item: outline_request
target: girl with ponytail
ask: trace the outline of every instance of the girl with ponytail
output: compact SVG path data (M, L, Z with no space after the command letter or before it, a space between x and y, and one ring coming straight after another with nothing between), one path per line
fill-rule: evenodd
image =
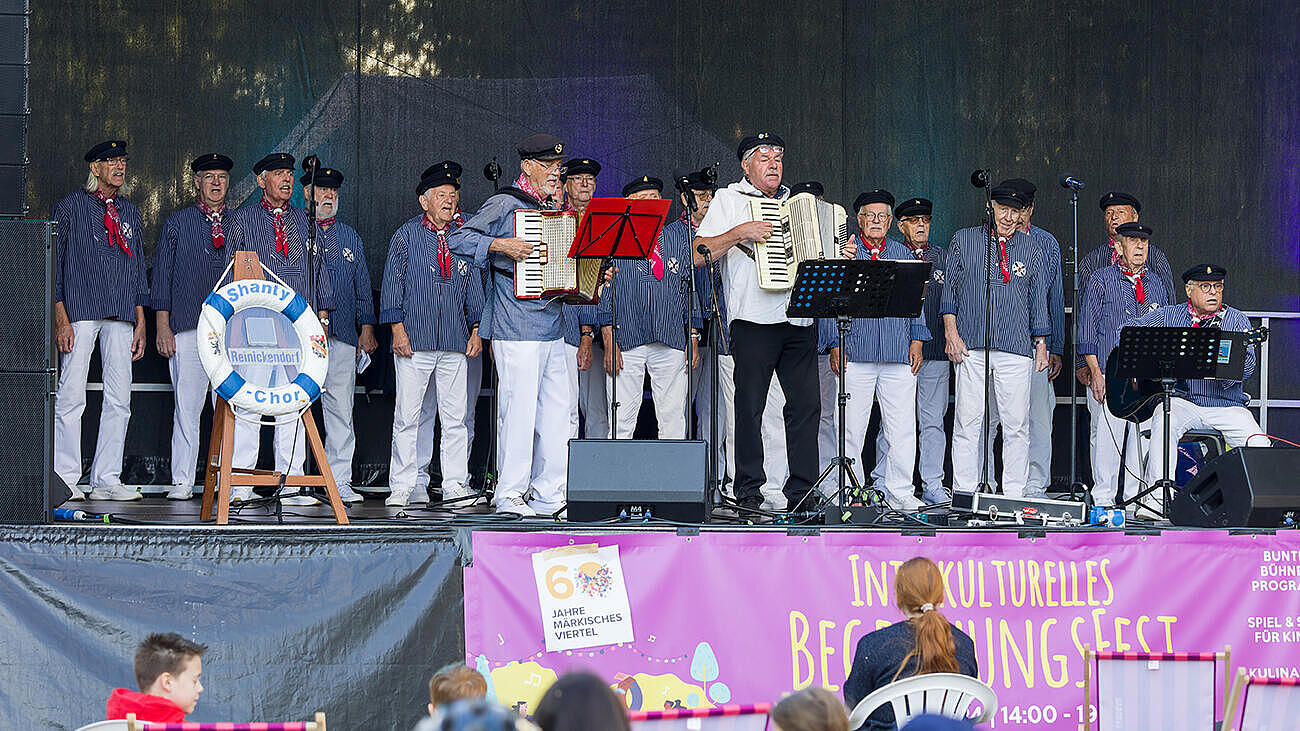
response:
M897 570L894 584L896 605L907 619L865 635L857 645L850 674L844 685L845 704L851 709L868 694L896 680L920 674L939 673L961 673L977 678L978 668L972 639L949 622L939 610L945 600L942 576L937 566L929 558L917 557L902 564ZM882 731L895 728L892 708L887 703L871 715L862 728Z

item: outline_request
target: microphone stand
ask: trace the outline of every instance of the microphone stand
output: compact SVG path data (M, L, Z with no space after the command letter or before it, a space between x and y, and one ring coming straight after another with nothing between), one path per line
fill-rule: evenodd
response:
M987 181L983 187L986 197L986 222L988 233L986 244L985 295L985 322L983 343L984 355L984 407L982 425L981 461L982 465L980 490L992 492L989 479L990 463L989 454L991 415L991 338L992 316L992 294L991 271L993 252L997 234L991 194L991 186Z
M1077 268L1079 260L1078 239L1078 189L1071 186L1071 203L1073 226L1072 257L1072 310L1071 315L1072 349L1077 349L1080 313L1079 306L1079 281ZM1082 491L1077 475L1077 467L1078 381L1077 377L1071 377L1070 412L1070 477L1069 496L1071 500L1076 500ZM1069 357L1069 368L1076 370L1073 357Z
M717 270L708 247L701 245L700 252L704 258L710 288L710 308L707 319L708 323L708 334L711 352L710 363L711 378L710 399L710 440L708 473L710 481L713 503L715 507L722 504L722 484L723 478L719 473L718 465L721 452L719 445L718 403L720 386L720 345L722 322L717 292Z
M684 266L682 270L682 281L680 287L683 299L683 307L685 343L684 349L687 389L684 406L685 416L685 438L690 438L693 413L693 390L690 386L692 373L691 362L692 341L691 334L691 315L694 309L694 303L696 295L694 287L694 266ZM695 233L693 216L697 209L697 204L692 191L688 188L682 188L681 192L686 201L687 250L688 260L693 262Z

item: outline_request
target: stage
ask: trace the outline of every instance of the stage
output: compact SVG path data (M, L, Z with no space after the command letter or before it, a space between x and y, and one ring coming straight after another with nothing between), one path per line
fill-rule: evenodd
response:
M99 717L110 689L131 683L131 649L148 631L173 630L209 645L196 720L307 718L318 709L341 728L408 728L422 714L429 674L445 663L467 660L488 675L498 700L528 711L555 674L585 666L627 686L640 709L774 700L784 691L817 683L839 692L856 636L898 617L891 600L891 567L917 554L938 560L949 584L949 617L975 639L983 678L996 688L1003 706L1066 717L1080 701L1081 645L1206 651L1230 643L1243 664L1261 673L1296 673L1294 632L1264 638L1262 618L1300 617L1300 591L1276 584L1300 566L1300 536L1295 531L1163 529L941 528L923 526L675 525L657 522L582 524L481 514L449 516L420 508L385 508L376 497L349 509L352 526L334 526L325 506L286 508L284 527L263 507L241 511L227 528L198 524L199 499L177 503L153 495L135 503L77 503L90 513L110 508L116 523L0 528L0 618L13 630L0 639L0 663L9 679L0 688L0 726L76 727ZM558 607L539 613L543 587L553 594L625 602L618 610L568 609L571 617L625 617L627 635L604 635L613 624L567 630L567 646L547 641ZM577 562L558 571L543 562Z

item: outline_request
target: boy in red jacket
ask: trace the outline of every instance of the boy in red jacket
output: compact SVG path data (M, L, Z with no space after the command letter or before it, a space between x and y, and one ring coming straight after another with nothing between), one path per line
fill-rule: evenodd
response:
M137 720L156 722L180 722L185 720L185 715L193 712L203 688L201 682L202 656L208 647L190 641L174 633L155 633L147 637L137 650L133 661L137 684L142 693L123 688L114 689L107 702L105 719L125 719L128 713L135 713Z

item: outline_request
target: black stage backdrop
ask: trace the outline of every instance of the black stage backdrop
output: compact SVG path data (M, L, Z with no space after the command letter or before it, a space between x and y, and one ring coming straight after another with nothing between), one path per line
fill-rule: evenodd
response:
M1230 304L1255 311L1300 308L1300 73L1300 6L1292 2L1027 2L734 3L724 7L688 2L466 2L391 0L251 4L214 0L116 2L48 0L33 8L29 205L38 216L85 179L81 155L95 140L118 136L130 141L133 198L144 212L147 240L153 242L167 213L193 200L186 163L199 153L218 149L236 158L231 201L244 204L257 198L250 165L269 150L314 153L346 174L340 215L362 233L374 284L378 287L390 234L417 209L412 188L422 167L447 157L466 165L463 207L471 212L492 189L477 171L493 156L515 171L514 141L539 130L566 138L571 151L605 163L597 194L615 195L627 179L647 173L664 178L719 161L724 182L739 177L733 146L743 134L772 129L787 141L787 182L821 179L830 199L848 204L860 189L879 187L935 200L935 238L940 242L980 217L983 197L966 182L972 168L990 167L995 178L1025 176L1040 186L1035 222L1054 232L1068 251L1073 234L1068 197L1054 182L1065 171L1088 182L1079 206L1079 242L1084 253L1105 241L1096 199L1109 188L1136 193L1175 271L1211 259L1231 271ZM164 392L140 392L133 422L127 450L142 482L166 460L170 397ZM362 382L376 391L375 401L359 403L358 420L383 434L392 414L382 366ZM389 453L386 441L358 445L359 470L380 479ZM1293 369L1275 368L1272 397L1297 398L1300 378ZM165 364L152 352L135 370L139 383L167 383ZM1296 435L1297 415L1274 411L1271 432ZM1278 332L1278 347L1295 353L1296 332ZM1058 451L1054 472L1068 472L1068 459Z
M135 688L132 660L137 644L151 632L172 631L209 647L203 661L203 693L191 721L265 720L304 721L323 710L332 729L408 729L426 712L428 679L443 664L464 660L463 599L459 542L450 532L419 529L201 530L90 527L0 528L0 620L7 629L0 637L0 728L73 729L104 718L105 702L113 687Z

